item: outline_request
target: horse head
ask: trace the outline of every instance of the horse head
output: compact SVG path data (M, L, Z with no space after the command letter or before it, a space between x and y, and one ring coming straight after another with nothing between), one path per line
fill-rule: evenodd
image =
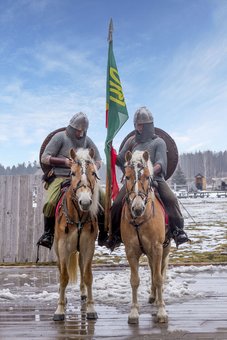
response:
M126 193L127 191L126 198L128 204L130 205L131 213L134 218L143 216L146 209L147 201L148 203L149 194L152 190L151 186L153 174L153 167L151 163L149 153L146 151L136 151L132 154L129 150L125 156L126 163L125 164Z
M99 191L98 186L98 182L97 170L94 158L95 154L94 149L83 149L81 148L77 150L71 149L70 152L70 157L73 161L71 165L71 181L72 199L77 202L79 207L81 211L85 212L90 211L91 215L96 215L98 208L98 193Z

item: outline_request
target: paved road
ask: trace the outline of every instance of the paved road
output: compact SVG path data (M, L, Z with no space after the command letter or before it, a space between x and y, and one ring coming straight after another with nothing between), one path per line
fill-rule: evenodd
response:
M166 305L169 317L168 323L163 325L156 324L153 316L154 310L150 305L142 305L139 325L128 325L127 321L129 306L121 305L119 300L119 306L108 305L108 301L96 303L96 308L99 317L97 321L86 321L85 306L80 304L79 297L73 297L67 307L67 316L64 322L52 322L53 313L56 307L58 283L58 276L56 267L0 267L0 340L15 339L62 339L140 339L146 340L171 339L187 340L192 339L205 340L227 340L227 266L220 270L210 271L209 270L191 274L191 284L195 290L202 294L202 297L197 299L188 297ZM113 270L109 268L95 268L99 271ZM119 268L114 270L119 271L124 270Z

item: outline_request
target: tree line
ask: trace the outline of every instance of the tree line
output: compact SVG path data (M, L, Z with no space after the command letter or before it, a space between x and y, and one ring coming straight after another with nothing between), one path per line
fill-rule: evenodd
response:
M207 183L211 182L213 178L222 178L227 177L227 151L214 152L210 151L200 152L201 151L193 153L184 153L180 155L179 160L179 164L188 182L193 181L196 175L200 174L206 178Z
M173 176L183 176L187 182L193 182L196 175L200 174L205 177L208 183L211 182L213 177L220 178L227 177L227 151L214 152L210 151L200 152L201 151L193 153L184 153L179 156L179 161L178 166ZM27 165L24 163L5 168L4 166L0 164L0 175L30 175L36 173L39 167L39 162L35 161L32 163L28 163ZM105 176L105 164L101 169L100 173L102 180ZM121 176L121 174L118 175Z
M32 163L29 162L27 165L24 163L18 164L17 166L13 165L12 167L8 166L5 168L1 163L0 166L0 175L31 175L37 172L39 165L40 164L36 161L35 161Z

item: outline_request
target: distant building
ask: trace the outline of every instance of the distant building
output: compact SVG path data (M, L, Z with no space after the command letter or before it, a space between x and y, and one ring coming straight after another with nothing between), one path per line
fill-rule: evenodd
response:
M222 177L224 178L212 178L212 189L214 190L218 190L227 191L227 178L225 177L226 178Z
M206 190L206 178L202 175L199 173L195 176L195 185L198 191L199 190Z

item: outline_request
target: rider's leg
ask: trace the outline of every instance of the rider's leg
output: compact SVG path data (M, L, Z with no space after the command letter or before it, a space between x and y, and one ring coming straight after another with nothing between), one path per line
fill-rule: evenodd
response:
M99 212L97 217L98 217L99 234L98 237L98 245L101 246L105 246L108 238L108 233L106 229L105 228L105 217L104 212L100 211Z
M54 238L55 214L55 209L58 201L61 195L61 183L65 180L62 178L55 178L53 182L49 185L47 190L46 201L43 208L44 220L44 232L42 236L38 239L37 246L41 245L50 249L51 249L53 242Z
M100 187L99 194L99 202L100 206L97 217L98 219L99 232L98 239L98 245L101 246L106 246L106 244L108 237L108 232L105 226L105 212L104 214L105 208L105 193Z
M53 243L54 237L55 218L56 217L45 217L44 215L44 232L43 234L38 241L37 244L39 246L41 245L47 248L51 249Z
M120 191L111 208L111 229L109 233L109 237L107 245L107 248L111 249L111 251L112 251L121 244L122 240L121 239L120 229L121 215L123 203L124 198L126 193L125 186L123 186Z
M189 239L187 235L183 229L184 227L184 222L183 218L178 202L177 198L172 191L168 185L163 179L162 181L158 181L158 191L161 198L163 202L168 215L170 232L171 235L175 241L177 247L181 244L186 242L190 240Z

